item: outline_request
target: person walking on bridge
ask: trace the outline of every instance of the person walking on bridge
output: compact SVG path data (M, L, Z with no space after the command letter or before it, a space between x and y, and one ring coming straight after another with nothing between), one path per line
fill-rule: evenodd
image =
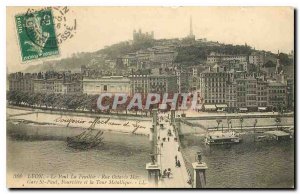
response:
M181 164L179 160L177 160L176 163L176 167L181 167Z

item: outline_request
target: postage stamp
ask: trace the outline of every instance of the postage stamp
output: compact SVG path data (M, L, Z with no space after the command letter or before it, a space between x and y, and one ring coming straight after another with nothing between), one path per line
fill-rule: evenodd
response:
M59 54L59 50L55 30L55 26L52 12L51 8L47 8L49 9L45 9L33 12L28 12L15 16L16 25L20 48L22 57L22 61L26 61L41 58L47 57Z

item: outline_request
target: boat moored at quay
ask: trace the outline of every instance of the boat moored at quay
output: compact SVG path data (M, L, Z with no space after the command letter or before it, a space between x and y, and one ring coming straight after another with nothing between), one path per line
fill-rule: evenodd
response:
M205 139L205 144L210 145L216 145L229 144L233 144L240 143L242 140L240 136L236 133L233 131L228 132L224 132L216 131L218 132L214 132L208 133Z

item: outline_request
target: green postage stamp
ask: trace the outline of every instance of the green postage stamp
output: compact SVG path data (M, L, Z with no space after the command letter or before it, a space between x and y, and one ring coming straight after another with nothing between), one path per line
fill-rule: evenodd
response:
M55 28L54 21L51 9L51 8L40 10L39 11L29 12L15 16L16 25L20 48L22 57L22 61L26 61L41 58L47 57L59 54L58 44L55 32Z

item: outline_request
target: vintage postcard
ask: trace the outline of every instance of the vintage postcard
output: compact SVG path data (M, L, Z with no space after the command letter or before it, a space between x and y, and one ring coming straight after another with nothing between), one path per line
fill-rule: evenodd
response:
M290 7L91 7L75 7L63 6L33 7L6 7L7 79L6 84L7 188L218 188L295 188L295 141L294 130L295 90L294 29L294 9Z

